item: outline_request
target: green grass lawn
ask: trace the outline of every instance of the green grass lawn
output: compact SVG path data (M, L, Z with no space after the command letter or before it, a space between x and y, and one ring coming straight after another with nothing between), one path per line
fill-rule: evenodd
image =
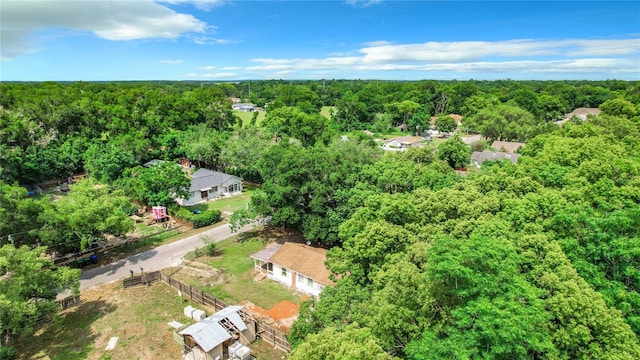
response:
M334 113L336 110L335 106L323 106L321 109L320 114L324 116L329 119L331 119L331 114L332 110Z
M253 116L253 112L246 112L235 110L232 112L242 120L243 126L248 126ZM258 125L264 120L266 113L267 112L262 111L258 112L258 116L256 121L256 125Z
M301 299L296 292L274 281L265 280L258 282L254 281L252 271L254 264L250 255L264 248L264 243L256 238L236 242L237 239L228 240L217 244L220 251L220 256L214 257L201 257L196 260L225 272L226 279L224 283L212 286L204 286L203 290L229 303L239 303L244 300L249 301L267 310L283 300L288 300L294 303L300 303ZM190 258L195 257L191 253Z
M237 210L246 208L246 207L249 202L251 197L254 192L254 188L249 187L245 187L242 193L238 195L228 198L221 199L200 204L194 206L186 207L190 210L198 209L202 211L209 210L218 210L222 212L226 212L230 213Z

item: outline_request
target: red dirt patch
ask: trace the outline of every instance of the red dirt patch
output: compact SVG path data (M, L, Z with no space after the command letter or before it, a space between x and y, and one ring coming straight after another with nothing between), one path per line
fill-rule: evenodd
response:
M289 331L292 323L296 320L299 310L299 305L293 303L287 300L284 300L277 304L269 310L266 310L258 306L248 302L246 305L253 314L263 318L267 318L271 320L269 323L273 322L274 325L285 332Z
M287 300L284 300L268 310L263 309L256 305L252 305L251 309L256 312L267 316L277 321L290 318L297 315L299 311L299 306Z

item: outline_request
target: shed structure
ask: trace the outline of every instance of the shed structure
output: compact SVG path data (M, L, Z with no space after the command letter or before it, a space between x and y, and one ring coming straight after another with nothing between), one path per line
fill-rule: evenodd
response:
M256 340L256 335L255 322L250 319L242 310L243 306L229 306L212 315L182 330L177 333L183 337L184 349L184 360L214 360L227 359L229 356L229 348L233 343L237 341L244 345L248 345Z

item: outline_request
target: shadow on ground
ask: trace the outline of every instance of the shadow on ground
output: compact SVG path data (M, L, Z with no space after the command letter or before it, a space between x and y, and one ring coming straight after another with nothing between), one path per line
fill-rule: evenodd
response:
M287 242L296 242L301 243L305 241L304 237L301 232L293 229L287 229L276 226L269 226L267 225L260 229L249 231L239 234L238 238L238 242L246 241L255 238L257 238L264 242L268 243L274 241L281 244Z
M99 335L92 332L91 325L101 317L116 310L115 306L103 300L85 302L78 307L70 309L59 315L50 322L41 324L35 331L34 335L21 338L14 344L18 352L18 359L56 359L65 360L86 359L89 353L93 350L96 339Z

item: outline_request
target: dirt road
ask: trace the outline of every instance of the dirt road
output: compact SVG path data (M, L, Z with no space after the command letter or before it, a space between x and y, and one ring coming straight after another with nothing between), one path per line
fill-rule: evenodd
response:
M226 224L207 230L203 232L172 243L160 246L98 268L88 270L81 273L80 280L80 290L82 290L98 285L118 280L131 275L130 271L139 274L142 270L147 271L155 271L167 267L179 264L187 253L203 246L203 239L206 238L216 242L223 240L238 233L231 233L229 224ZM251 225L239 230L238 234L252 229Z

